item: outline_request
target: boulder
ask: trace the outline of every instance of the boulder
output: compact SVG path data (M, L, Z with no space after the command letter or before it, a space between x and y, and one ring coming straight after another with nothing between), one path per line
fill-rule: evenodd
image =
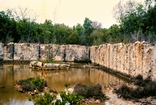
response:
M43 67L43 63L39 61L31 61L29 65L29 67L35 68L39 67L37 68L42 68Z
M49 69L54 70L59 70L59 64L46 63L44 63L43 68L43 69L47 70L51 70Z
M67 64L60 64L59 67L61 70L65 70L69 68L71 66Z
M45 63L38 61L31 61L29 65L30 68L36 68L46 70L65 70L69 68L70 66L71 65L65 64L57 64L49 63Z

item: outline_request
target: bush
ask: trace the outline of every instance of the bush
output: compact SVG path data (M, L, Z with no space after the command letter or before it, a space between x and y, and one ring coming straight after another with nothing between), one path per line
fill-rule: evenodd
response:
M79 105L81 100L84 98L76 93L68 93L67 95L65 91L62 91L60 94L60 95L62 98L62 104L60 105L65 105L65 103L69 102L70 104L71 105Z
M41 92L43 91L43 88L47 86L47 82L45 81L43 80L45 79L41 79L38 77L33 79L32 78L32 82L31 80L30 83L33 87Z
M60 93L61 99L57 99L55 95L51 95L48 93L44 93L44 95L40 95L36 94L36 95L30 97L29 100L31 100L35 101L34 105L66 105L66 103L70 103L70 105L80 105L80 101L81 101L83 97L79 95L75 94L77 93L66 94L66 93L67 92L63 91L61 92Z
M34 91L35 89L39 91L40 92L42 92L44 87L48 86L47 85L47 82L42 79L41 80L38 76L37 78L29 78L24 80L20 80L16 82L16 84L21 85L23 90L23 92Z
M83 84L80 83L78 84L74 87L74 92L78 94L79 95L83 96L85 98L93 98L103 100L107 99L106 98L105 94L102 92L102 88L101 85L97 84L93 86L87 86Z
M127 99L133 98L132 94L133 90L133 89L124 84L118 89L114 89L114 92L118 94L119 96L124 98Z
M119 96L124 98L127 99L139 99L151 96L156 96L156 82L151 80L151 78L149 77L145 79L141 78L143 77L139 75L136 77L136 80L134 82L135 85L137 85L137 89L136 87L135 89L127 86L128 85L123 84L120 88L116 89L114 89L114 92L118 94Z
M34 105L52 105L52 101L57 97L55 95L51 95L48 93L44 93L44 95L39 95L37 94L30 97L29 100L30 102L31 100L35 101Z

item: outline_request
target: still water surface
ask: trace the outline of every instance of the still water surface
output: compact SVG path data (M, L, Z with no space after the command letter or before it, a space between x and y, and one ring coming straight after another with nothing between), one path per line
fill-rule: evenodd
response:
M17 91L16 90L14 86L15 86L15 82L22 79L26 79L32 77L39 77L44 79L47 81L48 85L49 88L54 90L59 91L64 90L64 85L65 83L69 83L72 88L75 84L80 83L91 85L92 84L101 84L103 88L113 85L121 84L125 81L115 76L101 70L93 68L88 69L76 68L72 68L68 70L62 70L44 71L31 71L28 64L0 64L0 105L33 105L33 102L29 101L28 102L28 97L24 94L21 93Z

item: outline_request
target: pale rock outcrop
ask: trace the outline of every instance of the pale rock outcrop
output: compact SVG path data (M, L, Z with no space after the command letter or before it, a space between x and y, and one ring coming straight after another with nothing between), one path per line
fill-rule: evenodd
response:
M95 63L106 67L125 74L133 76L137 76L139 74L143 75L144 79L145 78L151 75L152 79L156 79L156 45L152 45L145 42L134 42L136 43L122 44L124 43L108 44L104 44L97 46L89 46L91 47L76 45L67 45L47 44L39 44L19 43L9 43L5 45L2 43L0 43L0 60L18 60L22 61L31 60L45 60L64 61L68 61L81 60L88 59L92 61L92 63ZM50 67L49 66L53 68L54 69L62 69L68 67L64 65L53 65L49 64L46 66Z
M145 78L151 75L152 79L156 79L156 45L154 46L151 45L146 43L147 42L137 42L135 43L125 44L121 43L113 44L105 44L97 46L91 46L90 49L90 58L92 62L106 67L122 73L136 77L138 74L144 75L142 76Z
M43 70L65 70L69 68L70 66L71 65L65 64L59 64L49 63L45 63L38 61L31 61L29 65L30 68L33 68Z
M31 61L29 65L29 67L34 68L42 68L43 67L43 63L39 61Z
M67 64L60 64L59 67L60 70L65 70L69 68L71 66Z
M44 70L67 70L70 66L71 65L65 64L58 64L48 63L44 63L43 67L41 68Z
M89 47L77 45L64 45L48 44L41 44L40 47L40 52L41 50L40 54L41 58L39 59L43 60L52 59L56 61L72 61L76 60L89 59Z
M4 58L4 44L2 43L0 43L0 60L3 60Z
M15 43L14 46L14 60L26 60L24 61L29 60L38 60L39 58L39 52L40 48L39 44L35 44L23 43Z
M89 47L77 45L66 45L65 48L65 61L69 61L80 60L89 59Z
M65 49L64 45L50 44L40 44L40 59L43 60L51 60L60 61L64 61Z
M14 43L11 42L11 43L6 44L4 47L5 54L4 59L5 60L14 60Z
M43 68L45 70L51 70L49 69L54 70L59 70L59 64L46 63L44 63Z

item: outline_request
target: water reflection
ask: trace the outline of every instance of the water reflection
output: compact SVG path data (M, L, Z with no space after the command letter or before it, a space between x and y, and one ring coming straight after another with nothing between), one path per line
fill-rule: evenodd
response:
M4 65L0 65L0 105L2 104L5 105L32 105L34 104L30 101L28 101L27 95L17 92L14 87L16 81L32 77L38 77L42 78L46 80L50 89L56 90L59 91L64 90L64 85L65 83L69 83L72 88L76 83L90 84L97 84L97 83L102 85L102 87L106 87L110 85L122 84L124 81L120 79L101 70L95 69L88 69L72 68L69 70L63 70L57 71L59 70L47 71L33 71L29 69L29 65L24 65L20 64L16 65L10 64L2 64Z

